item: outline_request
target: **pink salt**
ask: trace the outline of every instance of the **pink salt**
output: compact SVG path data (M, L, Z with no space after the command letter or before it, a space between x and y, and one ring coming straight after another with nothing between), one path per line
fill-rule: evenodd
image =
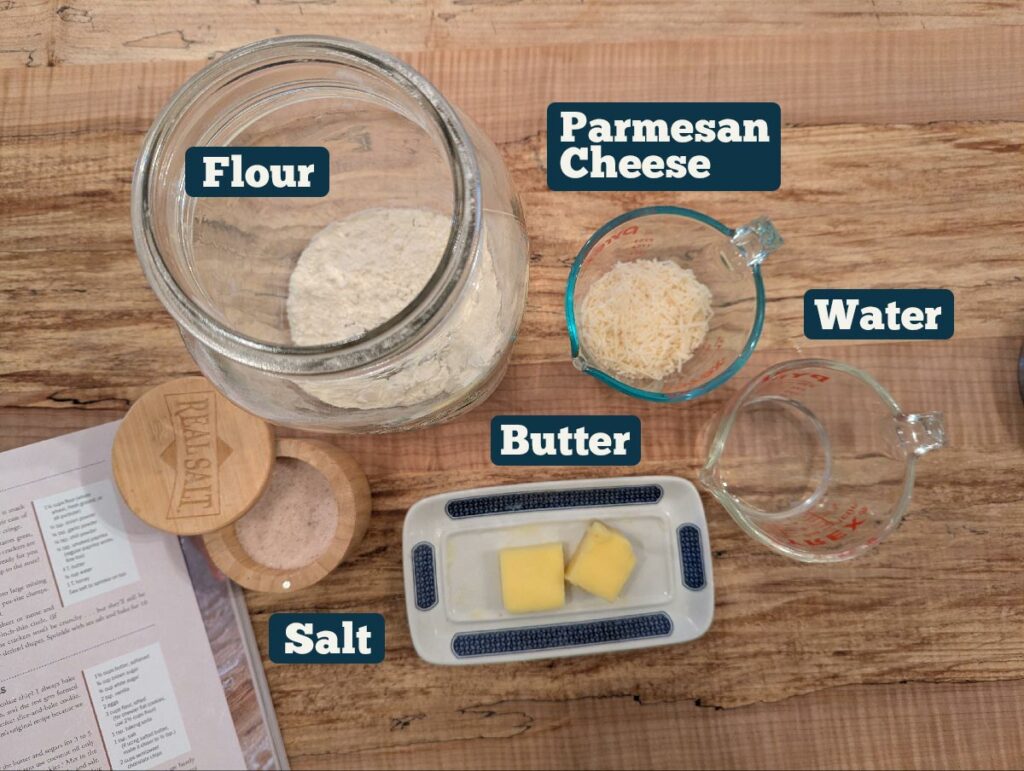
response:
M327 479L313 466L293 458L277 458L267 489L252 509L235 522L235 529L241 546L256 562L273 569L298 569L312 563L323 553L334 536L338 521L337 505Z

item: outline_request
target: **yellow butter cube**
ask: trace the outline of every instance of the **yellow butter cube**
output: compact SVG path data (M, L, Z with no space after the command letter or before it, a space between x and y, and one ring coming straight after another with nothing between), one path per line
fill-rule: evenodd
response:
M565 602L564 570L565 564L562 543L549 543L535 546L517 547L504 549L499 552L503 601L506 610L515 613L539 612L561 608Z
M624 535L596 521L591 523L570 561L566 570L566 579L575 586L611 602L617 599L623 587L633 571L636 561L631 544Z

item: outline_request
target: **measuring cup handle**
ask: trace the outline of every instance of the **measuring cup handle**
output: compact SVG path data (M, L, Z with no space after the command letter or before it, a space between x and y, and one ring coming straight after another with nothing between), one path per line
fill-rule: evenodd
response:
M906 452L915 456L921 456L933 450L943 447L946 443L946 435L943 415L940 411L914 414L899 414L895 418L897 434L901 445Z
M759 265L767 256L783 245L784 241L767 217L760 217L736 230L731 240L733 244L745 262L750 266Z

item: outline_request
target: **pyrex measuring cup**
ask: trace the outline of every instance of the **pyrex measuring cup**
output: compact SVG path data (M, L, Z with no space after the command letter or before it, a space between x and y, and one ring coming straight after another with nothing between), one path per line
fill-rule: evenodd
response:
M778 552L805 562L832 562L854 558L881 541L899 524L910 503L916 459L946 443L941 413L905 414L883 387L865 372L835 361L808 359L779 363L758 375L727 404L709 440L707 461L700 473L700 480L748 534Z
M735 231L707 215L683 207L654 206L633 210L614 218L593 234L580 251L572 267L566 291L566 316L574 364L582 371L634 397L663 402L677 402L696 398L728 380L741 368L755 348L763 327L765 295L760 266L765 257L783 243L770 221L762 217ZM662 380L625 380L599 368L582 347L577 310L593 282L612 269L617 262L644 259L671 260L690 270L712 292L712 313L706 338L679 371Z

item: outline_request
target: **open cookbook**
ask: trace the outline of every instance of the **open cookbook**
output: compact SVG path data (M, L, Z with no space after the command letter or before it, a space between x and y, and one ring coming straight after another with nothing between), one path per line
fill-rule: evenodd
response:
M110 459L116 421L0 454L0 769L52 768L179 769L286 769L287 762L244 601L238 588L212 570L199 544L149 528L127 510L113 481Z

